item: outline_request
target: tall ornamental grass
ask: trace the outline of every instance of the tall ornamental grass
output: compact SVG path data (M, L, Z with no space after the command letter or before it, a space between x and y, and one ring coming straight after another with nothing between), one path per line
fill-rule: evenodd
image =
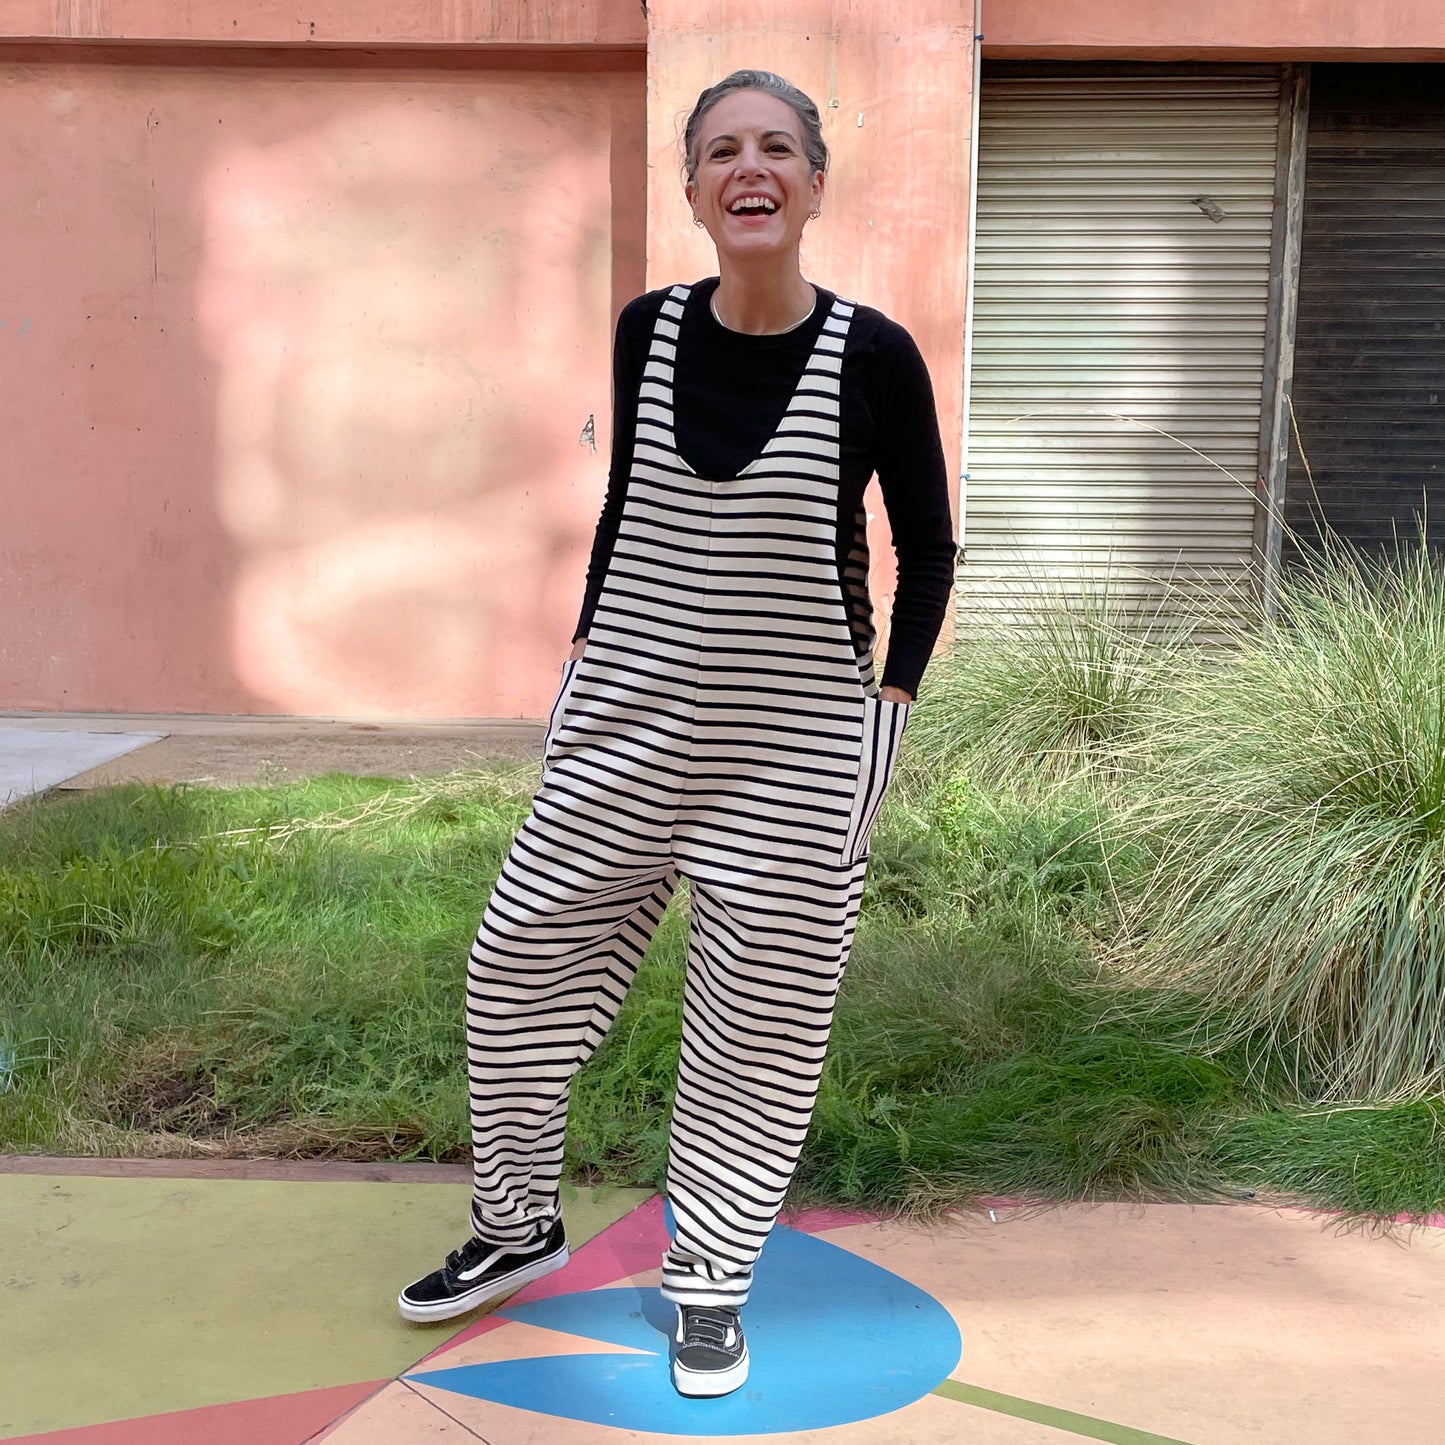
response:
M1445 1090L1445 569L1421 543L1375 563L1334 546L1284 578L1275 619L1262 620L1208 665L1177 667L1152 728L1155 746L1132 813L1152 856L1132 881L1118 956L1137 983L1183 989L1205 999L1209 1014L1227 1018L1223 1041L1255 1036L1307 1096L1322 1100L1422 1098Z
M1156 713L1171 661L1195 656L1194 630L1187 613L1171 609L1169 594L1152 604L1124 594L1122 577L1106 576L1100 579L1079 579L1070 587L1039 578L1027 613L1014 622L997 623L964 638L930 666L917 712L910 724L902 781L906 789L923 779L960 771L976 782L1007 789L1044 789L1088 779L1107 787L1126 775Z

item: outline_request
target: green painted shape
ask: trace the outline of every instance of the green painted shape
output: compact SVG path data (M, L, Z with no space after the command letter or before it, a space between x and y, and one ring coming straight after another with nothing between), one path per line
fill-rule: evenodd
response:
M0 1175L0 1439L394 1376L409 1368L473 1321L468 1317L447 1327L418 1328L401 1321L394 1302L401 1285L438 1264L466 1235L469 1194L467 1185ZM563 1212L575 1248L648 1198L645 1190L568 1190Z
M938 1386L934 1393L967 1404L1071 1433L1085 1438L1107 1442L1111 1445L1188 1445L1186 1442L1036 1402L948 1379Z

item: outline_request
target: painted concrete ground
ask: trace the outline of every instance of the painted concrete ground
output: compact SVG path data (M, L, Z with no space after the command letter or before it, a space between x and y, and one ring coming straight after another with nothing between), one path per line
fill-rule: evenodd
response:
M670 1388L656 1265L666 1231L661 1202L618 1190L566 1201L574 1261L488 1315L429 1329L405 1326L394 1313L395 1288L454 1245L467 1200L465 1183L344 1180L118 1177L8 1172L0 1159L0 1439L71 1445L467 1445L586 1445L716 1439L820 1445L1029 1445L1081 1439L1195 1445L1436 1445L1445 1431L1445 1231L1433 1228L1374 1238L1303 1213L1250 1206L1067 1207L1041 1212L999 1208L928 1229L822 1213L794 1219L771 1238L746 1315L754 1368L746 1389L720 1402L682 1401Z

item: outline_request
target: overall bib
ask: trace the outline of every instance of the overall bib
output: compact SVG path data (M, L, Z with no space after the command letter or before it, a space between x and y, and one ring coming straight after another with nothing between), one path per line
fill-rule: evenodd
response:
M673 430L673 370L686 286L676 286L662 305L640 387L636 445L621 524L583 657L567 663L547 731L542 783L498 879L469 960L467 1020L476 1233L500 1243L522 1243L555 1215L570 1080L606 1035L679 877L688 879L692 903L682 1046L671 1128L667 1188L677 1228L664 1262L662 1295L677 1303L739 1306L746 1301L754 1263L782 1205L809 1123L864 882L869 835L891 773L909 706L880 700L873 673L871 624L858 636L847 607L838 554L839 373L853 305L836 300L782 420L760 456L730 480L698 477L678 453Z

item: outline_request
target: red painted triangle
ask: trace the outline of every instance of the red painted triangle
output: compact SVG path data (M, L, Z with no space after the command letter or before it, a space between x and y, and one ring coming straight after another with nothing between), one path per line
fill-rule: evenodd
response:
M326 1426L391 1381L377 1380L181 1411L12 1438L5 1445L199 1445L301 1445Z

